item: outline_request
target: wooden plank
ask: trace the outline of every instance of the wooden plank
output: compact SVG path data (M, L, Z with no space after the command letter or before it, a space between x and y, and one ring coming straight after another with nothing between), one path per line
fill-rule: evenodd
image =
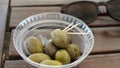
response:
M115 52L119 51L120 53L120 45L119 47L120 43L119 40L120 42L120 27L105 27L103 28L92 28L93 34L94 32L95 40L95 44L94 48L92 52L96 53L103 52L107 52L105 53L109 52L107 53L111 52Z
M11 28L15 28L17 25L18 24L24 19L28 17L29 16L40 13L45 12L60 12L61 8L58 6L54 7L22 7L12 8L11 18L10 19L10 23L9 27ZM89 24L90 27L97 26L120 26L120 22L114 20L109 17L105 16L107 17L100 16L102 17L98 17L93 23Z
M4 59L5 59L9 58L8 54L9 56L9 47L11 36L11 32L5 32L4 44L4 48L3 52L5 56L4 55Z
M14 27L20 22L24 19L28 17L29 16L40 13L45 12L60 12L60 7L21 7L23 8L20 7L18 8L12 8L11 18L10 21L10 25L9 25L12 29Z
M100 53L109 53L113 52L111 53L116 52L120 52L120 45L119 47L120 43L120 27L105 27L103 28L92 28L93 34L94 32L95 40L95 44L93 49L91 53L91 54ZM16 58L20 57L18 53L16 51L13 45L12 36L11 37L11 42L9 52L9 57L10 59L15 58ZM12 33L11 35L13 35Z
M6 22L7 18L6 20L7 16L8 6L9 0L0 0L0 67L1 67L3 63L2 64L3 59L1 59L2 57L2 49L4 45L4 38L5 30Z
M92 56L89 55L83 62L79 64L77 68L119 68L120 66L120 53L116 54L112 54L100 55L90 55ZM5 64L5 68L27 68L28 64L27 66L27 62L26 64L25 61L21 60L6 60Z
M14 46L13 41L13 30L11 33L11 39L9 47L9 55L8 57L9 59L14 58L12 59L19 58L20 57Z
M120 66L120 54L107 54L109 55L105 54L107 55L97 55L91 56L86 59L80 64L79 63L78 68L119 68Z
M5 68L27 68L26 63L22 60L6 60L5 64Z
M36 1L32 0L11 0L11 6L23 6L36 5L51 5L64 4L73 2L78 1L83 1L81 0L34 0ZM98 2L105 1L109 1L107 0L88 0L91 1Z

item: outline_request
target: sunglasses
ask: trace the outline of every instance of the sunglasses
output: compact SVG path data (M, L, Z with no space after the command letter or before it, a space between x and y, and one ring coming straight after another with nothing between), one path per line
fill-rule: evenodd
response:
M120 21L120 0L111 0L113 1L103 2L97 3L89 1L82 1L74 2L69 4L63 5L62 9L62 13L64 13L72 15L76 17L77 17L82 20L88 24L93 22L97 17L98 16L104 15L109 16L114 19L118 21ZM99 10L99 6L105 6L106 8L106 13L100 13Z

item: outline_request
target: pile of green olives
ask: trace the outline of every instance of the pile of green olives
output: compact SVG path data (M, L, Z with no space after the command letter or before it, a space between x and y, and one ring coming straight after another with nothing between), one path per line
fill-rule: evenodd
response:
M71 63L72 62L74 61L72 60L76 60L81 54L82 53L79 46L75 44L72 43L72 37L66 33L67 32L60 30L62 29L56 29L52 31L50 35L51 39L49 40L44 44L40 41L42 40L34 36L30 36L27 40L27 45L26 43L27 49L30 53L31 54L27 57L30 59L35 62L48 65L58 66Z

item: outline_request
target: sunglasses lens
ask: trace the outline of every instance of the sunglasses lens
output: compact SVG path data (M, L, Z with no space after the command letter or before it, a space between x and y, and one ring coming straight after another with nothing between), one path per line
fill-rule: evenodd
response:
M87 23L93 22L97 16L97 12L96 7L94 4L90 3L75 3L73 4L68 7L66 12L68 13L66 14L69 14L79 18Z
M115 0L117 1L112 1L108 3L108 10L111 15L111 16L120 21L120 0Z

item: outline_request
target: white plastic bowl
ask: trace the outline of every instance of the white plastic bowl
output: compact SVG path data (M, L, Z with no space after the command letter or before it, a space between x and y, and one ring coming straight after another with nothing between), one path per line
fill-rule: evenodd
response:
M94 37L92 32L88 26L81 20L72 16L60 13L54 12L46 12L48 13L43 13L34 15L29 17L25 19L21 22L18 25L15 30L13 36L13 42L15 47L17 51L20 55L26 62L34 67L39 68L70 68L75 66L82 62L88 55L91 51L94 45ZM78 26L71 30L71 31L75 32L79 32L90 33L86 35L74 35L73 43L75 43L80 46L80 47L82 51L82 55L75 61L69 64L64 65L60 66L51 66L37 63L30 60L27 56L29 54L24 45L24 43L25 39L29 37L30 36L38 34L40 34L49 38L49 35L52 30L58 28L63 29L71 23L75 23L73 24L81 23Z

